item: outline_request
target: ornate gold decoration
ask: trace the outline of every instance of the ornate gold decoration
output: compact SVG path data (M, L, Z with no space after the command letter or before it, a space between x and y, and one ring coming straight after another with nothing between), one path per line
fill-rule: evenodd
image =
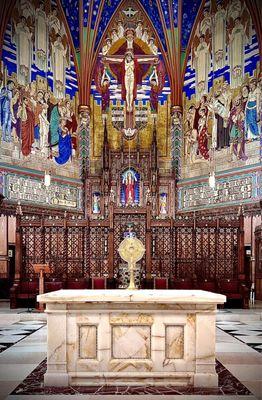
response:
M135 283L134 280L134 271L136 263L137 262L142 258L145 252L145 248L143 244L139 239L136 238L126 237L120 244L118 251L122 259L128 263L128 267L130 272L130 281L129 285L127 289L133 290L136 289Z

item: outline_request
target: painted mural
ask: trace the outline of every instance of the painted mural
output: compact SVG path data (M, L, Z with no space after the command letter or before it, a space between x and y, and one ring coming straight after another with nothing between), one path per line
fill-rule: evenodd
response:
M64 24L58 11L59 9L55 1L38 1L18 0L13 11L5 32L1 66L0 111L1 161L19 166L43 170L49 169L58 175L78 177L78 145L76 112L78 103L78 88L76 72Z
M208 175L211 164L216 172L236 168L240 169L247 165L256 165L259 161L259 151L261 140L262 77L259 73L259 51L257 38L248 8L243 1L237 0L229 1L207 1L200 17L191 46L184 79L184 138L182 178Z
M170 162L170 145L168 135L168 127L169 121L167 117L170 107L169 97L170 93L170 87L163 57L159 48L159 43L153 28L149 23L144 14L135 2L129 1L123 8L118 11L112 20L104 36L98 57L92 88L92 92L94 118L92 152L92 156L96 158L100 157L102 141L99 137L103 121L106 120L110 146L114 150L118 150L122 147L133 149L139 144L140 148L149 149L152 141L152 134L154 123L156 123L158 132L162 131L158 142L161 156Z

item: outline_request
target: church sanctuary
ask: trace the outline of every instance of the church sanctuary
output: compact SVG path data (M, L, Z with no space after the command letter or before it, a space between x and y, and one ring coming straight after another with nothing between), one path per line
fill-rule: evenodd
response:
M262 9L262 0L0 0L0 400L262 400Z

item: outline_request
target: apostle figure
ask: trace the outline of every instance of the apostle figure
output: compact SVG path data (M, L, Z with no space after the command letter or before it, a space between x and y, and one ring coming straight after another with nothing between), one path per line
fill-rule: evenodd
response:
M246 158L244 151L244 114L240 96L237 96L234 100L229 119L230 137L230 154L233 161L233 154L239 159L245 160Z
M59 34L61 30L61 26L60 21L57 16L57 10L54 8L51 14L49 15L48 20L49 30L52 31L53 29L54 34L57 35Z
M53 74L54 80L54 96L59 99L63 98L64 97L65 89L65 71L67 63L66 60L68 48L63 45L61 36L59 35L58 34L56 41L51 45L52 51L51 63L52 67Z
M76 134L77 130L77 122L75 114L72 109L71 103L70 100L67 100L65 104L64 113L63 112L64 117L66 120L66 126L71 135L72 143L72 154L75 155L77 148L77 138Z
M137 23L137 25L135 29L135 33L137 38L140 39L142 39L143 31L143 27L142 22L140 19Z
M202 107L199 111L200 119L199 117L198 124L198 148L200 155L206 160L210 159L209 158L208 140L207 121L207 117L208 111L206 107Z
M153 67L153 71L149 79L151 87L150 96L150 100L151 112L153 113L157 113L158 111L158 97L159 95L162 91L164 86L165 80L165 70L163 62L159 62L158 65Z
M32 105L29 100L28 97L23 97L21 105L19 106L17 115L21 120L21 138L22 144L21 148L22 150L22 155L27 156L31 153L31 149L34 142L34 134L35 120L34 113L32 109Z
M118 37L119 39L124 37L124 30L125 32L122 21L120 19L117 24L117 31Z
M197 94L197 99L199 99L203 94L208 92L208 74L210 70L210 45L206 43L204 34L203 36L202 34L199 39L199 44L195 50L194 51L195 60L194 61L194 65L196 72L197 89L196 87Z
M48 151L49 145L48 141L49 127L49 122L47 118L48 105L45 103L44 102L41 114L39 115L40 129L40 145L39 143L40 150L42 154L43 155L47 157L48 155Z
M26 19L22 16L20 21L15 27L15 40L17 51L17 79L18 83L24 86L30 82L31 78L32 51L32 34L26 24Z
M117 32L117 30L115 29L113 29L111 35L111 37L112 43L116 42L119 38Z
M57 145L59 140L59 131L60 119L63 118L64 114L64 108L63 110L62 100L59 100L57 104L52 108L50 119L50 145L53 146Z
M217 11L214 16L213 40L214 50L214 69L217 70L224 67L225 65L225 59L226 37L226 10L222 8L222 4L218 4L217 9Z
M2 88L1 92L0 93L0 125L2 129L3 135L3 141L10 142L11 140L11 133L12 127L11 129L12 117L11 104L13 95L14 83L11 79L7 81L7 86Z
M108 54L109 51L111 47L112 42L110 38L108 37L106 40L105 44L102 48L102 54L104 55Z
M66 125L66 119L61 117L58 131L59 139L58 144L59 156L55 158L56 163L60 164L64 164L68 161L69 161L72 155L72 145L71 136Z
M244 58L244 50L246 42L247 42L247 38L244 27L241 22L240 18L236 18L234 24L231 34L229 36L229 48L230 70L230 74L231 88L236 88L241 85L243 80Z
M158 54L158 49L156 45L155 44L155 40L152 36L149 40L149 44L148 44L153 54L156 55Z
M36 10L35 19L35 63L38 68L46 72L47 71L48 49L48 23L46 14L44 8L44 3L41 2L39 6Z
M142 40L146 43L148 43L149 36L148 32L148 28L144 28L143 35L142 36Z
M245 112L245 127L246 139L249 140L258 139L260 134L259 120L261 112L260 108L261 102L261 92L259 87L257 87L256 79L254 77L250 82L250 88L246 105Z

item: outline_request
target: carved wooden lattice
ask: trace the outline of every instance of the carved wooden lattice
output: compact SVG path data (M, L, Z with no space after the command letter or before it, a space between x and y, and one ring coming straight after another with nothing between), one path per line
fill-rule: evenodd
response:
M173 233L173 244L174 248L173 257L173 268L172 275L177 278L193 277L195 270L195 234L193 226L180 226L174 228Z
M108 249L108 242L109 228L107 227L96 226L90 228L90 238L89 236L90 244L90 276L102 276L109 277Z
M152 264L151 273L156 276L169 277L170 275L170 267L172 263L172 233L170 227L163 227L159 226L157 227L153 227L152 230L151 252L152 256Z
M20 224L21 240L21 278L34 277L32 263L48 263L51 268L50 277L64 281L68 279L95 276L109 276L111 271L117 278L119 265L122 261L117 251L130 222L137 237L145 244L146 228L146 213L114 213L113 226L113 247L109 250L109 237L110 233L109 224L103 220L103 227L99 221L90 223L85 220L69 220L62 218L45 218L33 217L22 219ZM241 235L239 220L220 219L220 220L201 219L197 221L188 218L180 219L172 221L173 229L168 221L153 221L151 228L151 266L150 271L153 275L178 278L193 277L206 279L237 278ZM141 261L142 275L145 275L146 255ZM111 259L113 260L113 266L109 265ZM113 257L110 259L110 251Z

